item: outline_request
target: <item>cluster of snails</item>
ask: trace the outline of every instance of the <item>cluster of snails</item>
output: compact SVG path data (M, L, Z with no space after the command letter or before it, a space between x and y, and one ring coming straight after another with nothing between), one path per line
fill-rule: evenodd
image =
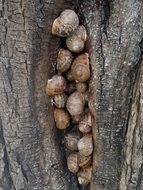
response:
M78 180L80 184L84 186L88 186L91 180L92 166L93 141L92 136L92 116L90 111L88 107L88 81L91 74L89 62L89 58L88 53L83 52L85 44L86 38L86 30L84 26L79 24L79 19L76 13L72 10L67 9L62 12L59 17L55 19L52 28L52 34L57 36L66 37L66 48L60 48L58 52L57 59L57 63L56 67L57 73L52 78L47 81L46 90L47 95L51 97L52 102L54 106L54 116L57 129L68 130L64 138L64 142L66 147L69 152L67 159L67 164L69 171L77 175Z

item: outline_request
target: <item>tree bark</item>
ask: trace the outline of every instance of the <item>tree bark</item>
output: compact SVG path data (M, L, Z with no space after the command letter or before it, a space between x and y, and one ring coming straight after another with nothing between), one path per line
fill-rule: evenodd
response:
M112 1L96 0L80 0L76 1L66 0L49 0L37 1L19 0L13 1L5 0L0 2L0 40L1 44L0 49L0 119L0 190L71 190L84 189L78 185L76 177L70 174L67 170L65 158L65 152L61 140L61 136L55 128L53 116L53 109L51 105L50 100L45 93L45 87L47 80L54 74L57 52L60 43L60 39L51 35L51 26L54 19L66 8L75 9L79 15L82 24L84 24L88 33L88 39L86 43L86 49L89 53L92 72L92 76L90 82L90 96L89 105L94 117L93 123L94 148L92 180L90 190L143 190L143 152L142 148L143 144L143 110L142 106L143 98L143 69L141 56L140 43L143 38L143 4L142 0L116 0Z

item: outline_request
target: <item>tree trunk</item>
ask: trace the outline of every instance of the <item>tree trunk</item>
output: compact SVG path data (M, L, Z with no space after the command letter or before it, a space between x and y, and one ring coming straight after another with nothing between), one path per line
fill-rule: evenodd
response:
M92 183L91 181L90 190L143 190L143 114L143 70L141 54L140 43L143 38L143 4L142 0L116 0L112 1L96 0L80 0L76 1L68 0L48 0L38 1L18 0L14 1L8 0L0 1L0 76L0 186L0 190L71 190L84 189L78 185L76 177L68 172L66 164L64 147L62 145L62 137L56 129L53 117L53 109L49 99L45 93L45 87L47 80L54 74L57 52L60 43L60 39L51 35L51 26L54 19L66 8L75 9L79 16L82 24L84 24L88 33L88 39L86 43L86 49L89 53L92 72L90 84L90 96L89 105L94 117L93 122L94 150Z

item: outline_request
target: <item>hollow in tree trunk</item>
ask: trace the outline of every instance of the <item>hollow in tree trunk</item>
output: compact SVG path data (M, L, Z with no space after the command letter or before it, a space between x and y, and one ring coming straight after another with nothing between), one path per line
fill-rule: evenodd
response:
M142 47L143 31L143 4L142 0L116 0L112 1L96 0L79 0L75 1L67 0L45 0L41 1L27 0L21 0L13 1L5 0L0 2L0 190L69 190L84 189L78 185L76 177L68 172L65 157L65 151L62 145L61 136L55 127L53 116L53 108L48 97L45 93L45 86L47 81L55 72L55 68L57 52L61 42L59 38L51 36L51 29L52 23L62 10L68 8L73 9L78 13L81 23L87 28L88 38L85 49L89 52L92 75L90 82L90 97L89 102L90 108L94 117L93 125L94 148L92 182L91 181L90 190L143 190L143 120L143 76Z

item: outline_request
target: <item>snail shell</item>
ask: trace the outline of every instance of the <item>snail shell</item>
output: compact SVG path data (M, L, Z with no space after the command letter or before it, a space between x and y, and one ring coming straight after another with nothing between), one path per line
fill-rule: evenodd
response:
M77 175L78 177L78 181L80 185L84 186L88 186L91 181L92 173L92 167L90 166L84 169L79 171Z
M87 33L85 27L82 25L78 26L78 27L72 36L75 35L79 37L80 38L85 42L87 38Z
M58 53L57 62L57 66L56 66L58 71L61 73L66 72L70 67L73 60L73 57L71 52L62 48L60 48Z
M86 40L86 35L87 37L86 32L86 30L84 26L82 25L80 26L79 26L75 32L74 32L72 36L68 37L66 40L66 44L69 50L75 53L77 53L81 52L84 48L84 44Z
M93 144L92 135L91 134L87 134L81 138L78 143L78 149L80 154L84 156L88 156L92 154L93 150Z
M77 84L76 82L76 87L77 91L82 92L80 93L84 93L87 89L87 84L86 83L78 82Z
M79 115L83 113L84 109L85 102L84 97L80 92L77 91L73 93L68 97L67 103L66 107L67 105L67 109L72 116L74 116Z
M63 94L56 95L53 97L53 101L54 105L58 108L64 108L67 100L67 96L63 93Z
M87 166L91 165L92 160L92 156L91 155L89 156L83 156L79 154L78 155L78 163L79 167L84 168L89 167Z
M69 171L73 173L77 173L79 169L78 162L78 153L73 153L69 155L67 159L67 164Z
M86 53L83 54L78 56L74 61L71 68L71 72L74 79L75 80L79 82L84 82L88 80L90 76L90 72L89 61L88 54Z
M46 90L47 95L52 96L57 95L63 93L66 88L66 81L63 76L58 75L54 75L52 78L47 81Z
M73 151L77 151L78 149L77 144L80 139L80 134L76 132L70 132L72 133L68 133L65 137L65 144L68 149Z
M79 19L77 15L73 10L67 9L63 11L58 18L57 17L53 23L52 28L52 34L55 35L59 36L64 37L70 36L75 30L78 27L79 23Z
M76 53L81 53L79 52L83 51L84 47L84 43L82 39L80 38L77 37L79 36L73 36L75 37L70 38L72 37L67 38L66 43L67 46L70 51Z
M59 129L64 129L68 127L70 123L70 118L68 113L63 109L61 109L55 108L54 112L54 116L56 124L56 127Z
M84 120L79 123L79 130L83 133L87 133L91 132L92 128L92 117L90 112L88 112L85 116Z

